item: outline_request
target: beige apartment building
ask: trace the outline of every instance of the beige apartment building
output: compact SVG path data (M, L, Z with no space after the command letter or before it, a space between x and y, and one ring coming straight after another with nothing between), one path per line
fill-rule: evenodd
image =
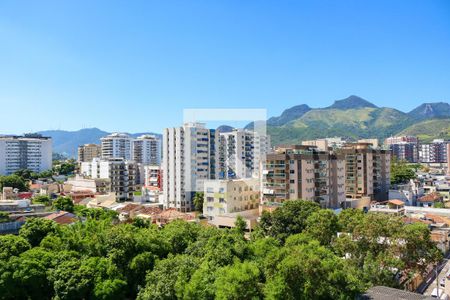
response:
M78 147L78 161L79 163L86 162L90 162L95 158L99 158L101 155L101 146L96 144L86 144Z
M341 203L345 201L345 160L343 155L330 151L325 151L319 150L316 146L304 145L294 145L276 149L275 153L267 154L265 165L263 167L262 190L262 203L273 202L282 202L286 200L303 199L317 202L323 207L328 207L332 208L339 207Z
M356 199L368 197L372 200L383 201L388 199L388 193L390 185L390 150L386 150L373 147L372 143L349 143L336 151L345 158L345 186L346 198Z
M245 179L223 180L206 180L204 183L204 195L203 214L211 220L220 215L256 209L258 208L260 199L260 181L256 178L247 178Z

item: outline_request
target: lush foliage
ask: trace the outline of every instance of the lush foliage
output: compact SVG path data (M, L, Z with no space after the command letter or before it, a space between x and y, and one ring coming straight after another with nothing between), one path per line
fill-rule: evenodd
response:
M8 222L10 221L9 214L6 212L0 211L0 223Z
M13 174L13 175L4 176L0 176L0 191L2 191L4 186L5 187L12 187L13 189L17 189L22 192L23 191L28 191L29 187L27 181L21 177L17 175Z
M54 166L53 167L53 173L57 175L68 175L73 174L74 171L76 167L76 163L73 159L62 162L56 161L53 162Z
M404 183L411 179L417 178L416 177L416 171L418 167L416 164L408 164L406 161L398 160L394 158L391 162L391 183L394 184Z
M272 213L264 213L259 229L248 239L244 237L245 222L238 220L236 228L231 230L207 227L194 223L175 221L160 229L145 222L135 222L131 224L117 224L115 216L101 210L75 207L75 212L86 220L69 226L59 226L45 219L29 219L21 230L19 236L0 236L0 299L237 299L351 299L372 285L399 286L398 274L405 275L400 270L423 272L426 265L441 259L440 253L431 242L428 228L419 224L406 225L396 218L384 215L367 214L354 210L346 210L337 216L330 210L320 209L314 202L290 201Z
M194 195L193 199L193 203L196 211L201 212L203 211L204 195L204 193L202 192L196 192Z
M50 205L51 201L50 197L46 195L39 195L32 198L32 202L35 203L43 204L47 206Z
M61 196L54 200L52 204L54 209L61 210L69 212L73 212L74 210L74 204L70 197L63 197Z

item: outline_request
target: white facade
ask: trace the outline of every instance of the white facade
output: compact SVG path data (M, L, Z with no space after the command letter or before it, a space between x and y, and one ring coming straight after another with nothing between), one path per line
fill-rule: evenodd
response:
M222 179L227 178L245 178L258 177L260 173L260 162L265 160L265 155L269 152L270 146L270 140L268 136L260 136L255 132L243 129L235 129L234 131L219 134L218 160L219 164L218 176Z
M206 180L204 186L204 195L203 214L211 220L218 216L229 213L239 212L247 210L257 209L259 205L260 191L260 181L256 178L251 178L247 179L227 180Z
M131 160L133 155L132 156L133 139L129 135L121 133L114 133L102 138L101 139L101 156L103 159L114 158L122 158L127 160Z
M175 208L184 212L191 211L193 206L192 199L195 192L202 192L204 180L216 178L217 163L215 158L216 148L216 131L205 128L204 124L198 123L186 123L183 127L169 128L165 128L163 136L163 161L162 165L163 173L163 187L164 195L163 200L165 208Z
M52 142L51 138L33 134L22 136L8 136L0 137L0 175L9 175L20 169L28 169L34 172L38 173L52 168Z
M450 142L445 141L442 139L436 139L431 143L423 143L419 145L419 158L420 162L427 163L443 163L447 162L447 146Z
M133 193L138 190L137 179L137 164L132 161L128 161L121 158L112 158L104 160L98 159L93 159L92 162L84 162L81 164L80 173L85 176L95 179L97 178L110 179L111 185L111 190L116 196L116 200L119 201L133 200Z
M133 158L132 158L135 162L140 163L144 165L161 165L161 159L160 140L156 136L152 135L142 135L133 141Z

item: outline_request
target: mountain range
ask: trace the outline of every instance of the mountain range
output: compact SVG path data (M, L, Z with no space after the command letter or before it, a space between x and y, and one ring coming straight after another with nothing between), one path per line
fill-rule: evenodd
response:
M404 112L390 107L380 107L360 97L352 95L344 99L335 101L332 105L322 108L312 108L305 104L297 105L287 109L279 116L272 117L267 120L267 131L271 136L273 145L299 143L303 140L339 136L354 139L374 137L380 139L395 135L416 135L423 141L428 142L435 138L450 139L450 104L445 102L425 103L409 112ZM54 152L63 154L69 157L76 157L77 146L88 143L100 143L100 138L111 133L95 128L89 128L76 131L53 130L37 132L43 135L52 137ZM232 130L230 126L223 125L217 129L224 132ZM131 133L132 138L147 133ZM148 133L160 136L160 134ZM247 127L251 127L250 123Z
M298 143L303 140L338 136L353 139L376 137L381 140L389 136L403 134L417 135L421 140L428 142L435 138L450 139L450 104L445 102L425 103L406 113L393 108L385 107L380 107L360 97L353 95L341 100L337 100L330 106L323 108L312 108L305 104L297 105L285 110L280 116L269 118L267 122L267 131L271 136L273 145L281 144Z

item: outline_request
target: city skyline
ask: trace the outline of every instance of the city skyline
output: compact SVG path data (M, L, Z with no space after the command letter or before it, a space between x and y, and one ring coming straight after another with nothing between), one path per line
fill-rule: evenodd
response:
M184 108L267 108L269 117L278 115L285 109L298 104L307 104L312 107L328 106L335 100L355 94L380 106L391 106L407 112L424 102L449 101L450 89L445 79L450 77L450 5L445 1L424 2L420 1L373 1L362 4L355 1L273 3L240 2L212 3L200 1L186 3L178 2L137 2L124 4L105 2L62 3L55 1L22 4L14 0L0 3L0 37L3 42L0 52L0 103L11 112L3 115L2 133L19 133L52 129L74 130L93 127L112 132L117 131L135 132L142 131L162 132L162 128L180 125Z

